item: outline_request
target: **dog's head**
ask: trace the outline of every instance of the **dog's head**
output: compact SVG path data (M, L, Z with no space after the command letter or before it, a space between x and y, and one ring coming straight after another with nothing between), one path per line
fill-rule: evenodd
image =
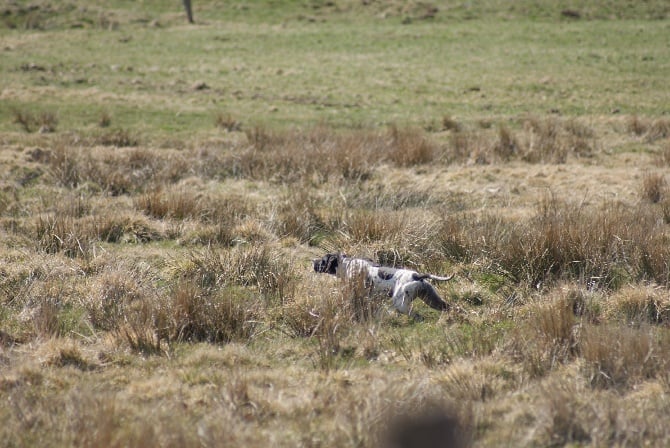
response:
M333 275L336 275L337 271L338 263L338 258L339 258L337 254L325 254L322 258L314 259L313 262L314 270L319 273L325 273Z

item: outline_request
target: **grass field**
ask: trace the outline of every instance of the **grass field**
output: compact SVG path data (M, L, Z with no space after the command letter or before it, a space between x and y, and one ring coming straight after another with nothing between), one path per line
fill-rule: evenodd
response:
M188 25L179 1L11 1L0 7L0 406L0 446L242 446L367 447L400 446L417 433L462 446L669 446L670 440L670 188L666 174L670 165L670 7L663 1L552 2L539 0L462 2L364 1L194 1L195 24ZM422 321L393 312L385 300L367 298L358 286L312 272L311 260L333 250L368 257L386 264L457 277L436 287L452 308L442 314L416 302Z

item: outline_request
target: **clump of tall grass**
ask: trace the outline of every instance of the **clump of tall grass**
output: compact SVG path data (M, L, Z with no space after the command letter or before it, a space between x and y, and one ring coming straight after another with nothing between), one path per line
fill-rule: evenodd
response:
M481 164L491 163L488 153L489 140L484 134L468 130L464 130L452 133L449 137L448 149L445 155L446 163L462 163L467 162Z
M509 387L508 378L510 383L515 381L514 374L507 366L484 359L485 360L473 360L450 362L444 369L444 374L439 377L438 384L445 394L454 400L474 402L490 400Z
M420 129L404 128L400 128L396 126L391 126L389 130L389 147L388 151L390 160L396 165L403 167L425 164L432 162L435 157L436 149L436 144L430 141L426 135Z
M74 341L66 339L62 340L58 339L53 339L46 344L48 353L44 356L46 365L57 368L68 367L72 367L84 371L94 370L97 366L88 360L81 351L79 347Z
M228 156L227 161L222 161L230 175L248 178L270 179L274 181L293 182L305 180L319 184L327 181L354 180L363 180L369 178L375 167L386 163L404 167L429 163L435 158L437 146L421 130L392 126L385 132L372 130L337 131L321 125L307 130L277 131L258 126L246 131L248 146Z
M283 300L292 288L293 283L296 279L291 263L280 253L271 249L265 244L252 246L242 246L221 250L210 247L197 252L193 252L186 262L181 264L177 263L174 268L174 277L192 281L204 289L209 290L232 286L256 287L259 295L268 301Z
M235 287L226 287L216 291L208 290L189 280L176 282L169 294L169 300L165 311L166 315L166 320L160 330L167 333L170 340L179 341L197 341L218 342L247 341L251 339L262 323L265 306L261 298L249 290Z
M579 445L588 444L592 441L591 430L591 425L585 422L592 422L595 417L594 412L579 398L584 394L579 386L572 383L556 380L552 380L542 387L542 401L538 407L538 430L535 437L541 445L550 446L562 446L575 444Z
M102 132L95 136L93 141L96 145L116 147L122 148L123 147L134 147L140 145L140 138L131 131L123 128L116 129L112 129ZM100 127L107 127L112 121L108 118L102 117L101 122L104 126Z
M82 258L87 259L93 256L97 243L102 242L116 243L125 240L131 242L144 242L163 239L162 231L151 223L140 217L125 213L117 214L103 213L76 218L71 216L54 214L40 214L35 220L34 227L30 232L34 237L37 249L51 254L62 253L71 258Z
M666 138L670 136L670 121L666 118L652 119L635 115L628 117L625 125L627 131L636 136L644 137L644 140L648 143L652 143Z
M521 149L517 138L509 128L505 126L499 126L497 134L497 138L492 149L494 155L498 160L507 161L511 160L517 156Z
M520 362L525 372L533 377L544 376L548 372L573 359L576 354L578 343L577 322L575 318L572 303L560 296L545 303L534 303L528 309L528 317L523 324L512 330L508 339L507 348L512 358Z
M382 241L387 242L396 241L406 229L406 218L402 212L385 211L355 210L345 217L341 231L346 233L354 242L367 242Z
M152 300L152 280L148 273L122 265L114 268L106 269L97 276L91 288L91 294L82 302L87 312L89 321L95 329L106 331L117 330L122 326L128 316L135 314L141 302Z
M233 176L246 178L271 180L278 182L297 182L305 179L318 184L329 181L365 179L370 176L373 168L379 161L369 157L372 146L368 146L370 137L362 134L358 135L338 134L324 127L318 127L308 131L273 131L262 128L255 128L253 132L248 131L249 146L228 156L222 163L229 167L227 171Z
M451 133L445 156L447 163L458 163L491 164L520 159L530 163L565 163L569 156L580 157L590 157L597 149L597 139L592 128L577 120L562 120L555 118L528 117L523 122L522 130L514 131L504 124L500 125L493 131L486 129L461 129Z
M652 327L644 326L637 328L619 325L602 325L598 326L588 325L582 329L579 345L579 353L586 363L584 367L584 374L591 385L595 387L626 387L650 378L659 378L665 375L669 366L667 358L664 354L670 349L670 339L662 337L662 333Z
M661 145L660 149L656 156L657 161L658 161L660 166L665 167L670 166L670 140Z
M645 199L653 203L659 203L666 197L668 188L664 175L657 173L646 173L643 178L641 188L641 196Z
M60 219L50 216L40 217L37 218L35 226L35 235L38 248L48 253L54 254L62 251L67 257L86 257L90 255L91 245L94 241L93 236L88 229L84 229L78 226L79 221L72 218L65 217Z
M76 188L84 184L94 186L113 195L133 193L149 187L176 181L186 176L189 171L185 157L166 151L157 151L141 147L121 148L113 151L103 148L83 149L82 142L75 139L62 139L55 140L45 161L49 172L60 185L69 188Z
M236 119L230 114L220 112L216 114L214 120L215 127L231 132L239 131L243 128L241 122Z
M313 321L313 325L310 336L316 339L316 346L314 354L314 362L316 366L324 370L330 370L338 367L343 362L347 362L355 353L356 347L349 344L348 337L357 327L380 322L383 318L388 299L386 295L372 291L366 281L365 272L361 272L339 284L333 295L329 294L314 303L309 315ZM374 344L367 343L367 349L369 354Z
M430 188L419 188L411 186L373 185L351 185L341 191L341 197L346 207L353 209L388 210L396 211L407 209L415 209L428 208L444 202L448 199L441 195L436 195L434 191Z
M610 321L618 321L624 323L636 325L649 324L666 324L670 322L670 300L663 289L640 285L632 285L624 287L607 298L602 305L604 316Z
M662 284L668 284L670 268L664 260L670 252L663 242L666 234L658 210L642 206L632 209L621 204L609 203L593 208L548 198L541 202L530 219L512 220L492 215L464 215L459 218L445 217L442 223L443 231L437 232L436 244L449 256L458 261L483 260L499 267L516 281L535 287L560 279L575 279L590 287L618 288L630 280L650 279Z
M14 110L14 123L19 124L25 132L31 133L37 131L41 133L48 133L55 132L58 124L58 119L55 113L49 111L45 111L35 114L31 112L19 110Z
M135 207L153 218L160 219L170 218L180 220L191 217L196 217L203 212L198 195L192 190L187 190L183 189L166 191L161 188L158 188L140 195L135 200Z
M441 125L441 130L450 131L457 131L455 132L461 131L462 127L462 125L450 115L444 115L441 122L442 126Z
M282 195L277 206L276 219L273 226L274 233L283 237L290 236L297 238L302 243L313 241L325 229L326 225L323 215L320 209L320 201L309 189L301 189L296 192L293 191L288 194Z
M499 126L495 135L485 130L463 130L453 133L449 137L449 143L447 157L447 162L452 163L462 163L489 164L508 161L518 157L522 149L518 137L506 126Z
M524 122L523 147L523 159L532 163L544 162L565 163L569 155L582 156L590 156L595 150L596 141L592 130L587 126L574 120L563 122L556 118L548 118L542 119L531 117Z

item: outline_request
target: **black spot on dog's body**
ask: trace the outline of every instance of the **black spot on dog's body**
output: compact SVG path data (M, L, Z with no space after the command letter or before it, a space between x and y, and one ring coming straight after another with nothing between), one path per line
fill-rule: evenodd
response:
M397 270L392 268L383 268L383 267L378 269L377 276L383 280L387 281L392 279Z
M430 274L425 274L413 273L412 278L416 281L424 280L428 278L430 278Z

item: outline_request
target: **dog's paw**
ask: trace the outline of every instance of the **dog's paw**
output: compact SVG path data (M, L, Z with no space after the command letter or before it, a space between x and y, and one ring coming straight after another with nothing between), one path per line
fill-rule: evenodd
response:
M426 319L420 314L416 313L412 313L411 316L415 322L422 322Z

